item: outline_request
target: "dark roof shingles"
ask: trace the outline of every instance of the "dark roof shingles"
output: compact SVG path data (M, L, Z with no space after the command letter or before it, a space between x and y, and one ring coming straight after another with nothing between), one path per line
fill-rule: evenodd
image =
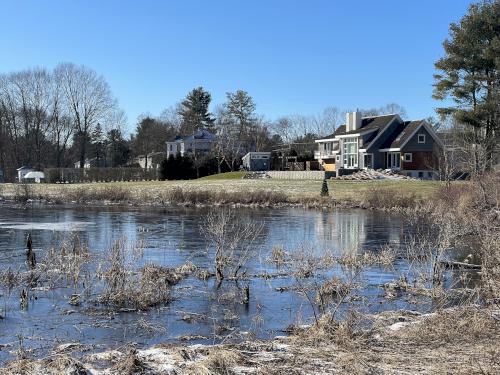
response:
M330 139L340 135L345 135L362 133L371 130L376 129L380 129L386 126L396 115L383 115L385 116L367 117L362 119L361 127L359 129L347 132L346 131L346 126L345 124L338 127L334 133L320 139Z

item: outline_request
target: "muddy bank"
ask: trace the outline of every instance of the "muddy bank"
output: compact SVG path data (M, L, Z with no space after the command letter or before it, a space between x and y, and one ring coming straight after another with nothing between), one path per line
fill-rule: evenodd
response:
M278 337L269 341L250 341L233 345L168 345L160 344L144 350L138 350L130 346L98 353L75 355L71 352L86 350L77 343L62 344L56 347L50 356L39 360L21 359L11 362L4 368L0 370L0 374L111 374L333 374L343 373L348 374L438 374L442 373L465 374L491 374L500 372L500 311L472 306L464 306L423 315L410 311L398 311L369 316L357 316L355 325L365 328L348 327L345 322L320 322L315 326L298 328L292 336Z

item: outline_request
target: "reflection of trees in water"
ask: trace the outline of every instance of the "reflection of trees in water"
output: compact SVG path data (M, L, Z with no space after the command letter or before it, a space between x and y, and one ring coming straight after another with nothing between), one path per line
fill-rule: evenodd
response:
M325 212L318 214L316 225L316 235L321 238L335 251L340 255L350 252L357 252L365 250L372 250L377 249L381 245L389 243L399 243L402 235L400 221L395 217L383 212L376 212L362 210L346 211Z

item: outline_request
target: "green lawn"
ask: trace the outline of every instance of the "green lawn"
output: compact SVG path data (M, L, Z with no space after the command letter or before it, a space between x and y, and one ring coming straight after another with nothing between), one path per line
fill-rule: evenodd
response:
M214 180L227 180L242 179L243 177L247 172L241 171L236 171L234 172L229 172L212 175L200 178L199 181Z

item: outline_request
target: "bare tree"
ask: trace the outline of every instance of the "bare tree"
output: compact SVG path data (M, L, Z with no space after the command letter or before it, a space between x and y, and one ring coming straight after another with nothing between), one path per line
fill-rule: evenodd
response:
M215 248L214 264L217 280L222 281L225 277L237 278L238 274L255 254L256 250L256 242L262 231L262 224L256 222L249 219L244 219L238 216L234 210L226 208L220 208L210 211L201 227L201 230L205 237Z
M70 63L63 63L56 67L55 73L60 80L63 93L70 109L71 116L74 122L76 131L79 137L80 148L79 152L80 160L80 167L83 168L87 152L86 147L86 141L94 128L100 121L105 122L109 115L115 111L117 107L116 101L112 96L109 86L102 76L98 76L96 72L84 66L80 66Z

